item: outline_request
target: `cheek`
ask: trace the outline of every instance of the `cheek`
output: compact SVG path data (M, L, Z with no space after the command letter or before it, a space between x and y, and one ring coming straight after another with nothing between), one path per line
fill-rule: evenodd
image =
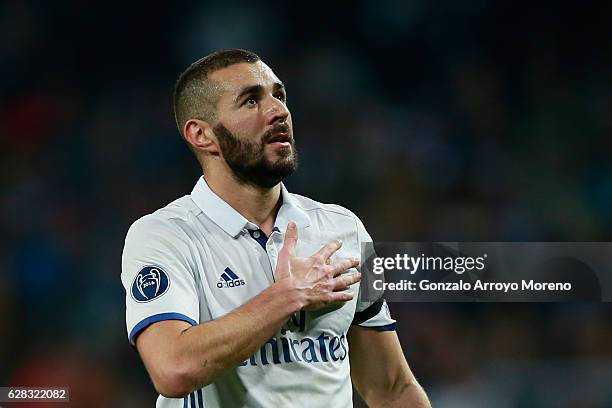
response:
M251 139L262 134L265 128L265 121L254 113L244 114L237 115L229 121L226 125L230 131L236 135L246 139Z

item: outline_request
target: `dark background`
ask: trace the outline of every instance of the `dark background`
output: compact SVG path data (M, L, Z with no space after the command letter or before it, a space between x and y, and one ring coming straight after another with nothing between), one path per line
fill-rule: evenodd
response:
M124 294L119 278L124 235L132 221L189 192L200 173L196 162L180 138L171 114L171 92L177 75L194 60L220 48L239 47L257 51L287 85L301 163L299 171L286 182L291 191L350 208L359 215L376 241L612 241L612 48L612 5L578 1L529 3L473 0L435 2L384 0L333 4L329 2L252 2L246 3L181 1L175 4L65 1L61 2L3 1L0 10L0 385L70 385L74 407L153 407L156 395L134 350L128 345L124 317ZM612 407L612 322L610 305L589 303L521 304L411 304L391 304L407 359L437 407Z

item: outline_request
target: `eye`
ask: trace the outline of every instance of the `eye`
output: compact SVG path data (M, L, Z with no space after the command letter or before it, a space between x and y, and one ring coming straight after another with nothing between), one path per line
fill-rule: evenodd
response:
M256 105L258 101L257 100L255 97L250 97L246 99L243 104L252 106Z
M286 100L286 95L283 93L278 93L274 96L278 99L283 102L287 101Z

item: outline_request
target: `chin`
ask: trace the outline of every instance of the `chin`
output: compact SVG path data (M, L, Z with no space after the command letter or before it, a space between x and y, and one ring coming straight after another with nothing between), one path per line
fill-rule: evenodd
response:
M278 149L268 155L271 162L289 161L293 161L293 159L294 155L291 147L283 147L285 148Z
M276 161L277 164L280 163L287 165L291 164L292 166L295 162L295 160L294 155L289 152L288 154L278 158Z

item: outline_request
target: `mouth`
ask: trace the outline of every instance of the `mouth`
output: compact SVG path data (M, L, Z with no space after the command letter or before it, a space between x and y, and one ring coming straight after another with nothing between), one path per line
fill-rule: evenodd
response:
M290 138L288 133L283 132L273 135L267 142L267 144L280 147L286 147L290 146Z

